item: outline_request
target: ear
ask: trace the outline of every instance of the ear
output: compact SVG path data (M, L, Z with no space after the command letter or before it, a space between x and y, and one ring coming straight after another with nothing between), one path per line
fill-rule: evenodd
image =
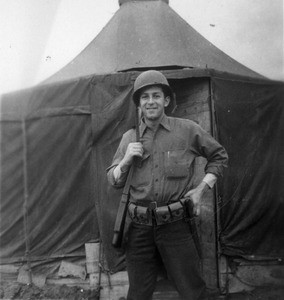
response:
M170 101L170 97L168 96L164 98L166 99L165 100L164 107L167 107L169 105Z

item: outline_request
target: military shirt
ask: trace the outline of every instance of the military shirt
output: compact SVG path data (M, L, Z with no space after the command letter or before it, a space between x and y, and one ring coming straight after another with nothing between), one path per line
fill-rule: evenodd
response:
M211 173L219 177L223 174L223 170L227 165L228 156L224 148L209 134L197 124L191 120L169 117L164 115L156 131L151 130L142 120L139 127L140 137L144 152L141 159L137 159L134 164L133 177L131 181L130 194L130 201L141 203L156 201L163 204L178 200L191 189L193 188L194 162L195 158L201 155L207 159L207 163L205 167L205 173ZM125 183L127 174L123 174L118 182L115 181L113 174L114 169L124 157L128 144L136 141L136 136L135 129L129 129L123 136L113 159L112 165L108 169L108 179L111 184L116 187L122 187Z

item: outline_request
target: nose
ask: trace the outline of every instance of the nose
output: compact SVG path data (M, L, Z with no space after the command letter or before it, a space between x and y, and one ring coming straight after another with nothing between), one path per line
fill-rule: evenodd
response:
M149 96L148 104L149 103L151 103L149 104L154 103L154 99L153 96Z

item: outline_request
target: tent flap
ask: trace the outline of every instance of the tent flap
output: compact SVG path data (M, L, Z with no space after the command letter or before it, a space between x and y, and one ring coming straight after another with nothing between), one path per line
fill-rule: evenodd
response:
M284 218L284 180L283 176L284 162L284 107L283 96L284 92L283 85L276 83L259 84L242 81L232 81L214 78L213 83L215 107L220 141L228 151L229 157L229 167L224 178L222 200L219 208L221 212L221 234L220 238L222 249L225 254L256 257L258 256L270 258L284 257L284 236L283 232Z
M84 245L86 241L99 239L99 233L93 194L91 188L93 180L92 173L92 140L90 107L86 105L85 84L79 86L75 83L52 87L48 90L43 86L33 91L17 95L8 95L1 102L4 116L1 120L1 231L1 261L6 262L22 261L25 257L27 240L29 245L29 252L31 260L38 260L68 256L84 256ZM13 101L21 102L22 111L15 111ZM55 91L58 95L56 104L52 101L44 102L51 97ZM4 118L12 114L14 118ZM37 102L35 95L39 97Z

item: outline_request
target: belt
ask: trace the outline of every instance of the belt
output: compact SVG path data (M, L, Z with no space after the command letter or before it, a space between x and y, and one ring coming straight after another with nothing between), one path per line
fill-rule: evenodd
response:
M134 203L130 203L128 207L128 212L130 217L133 222L149 226L153 226L155 224L162 225L178 221L184 219L187 215L185 204L186 199L182 199L172 203L168 205L158 207L157 202L154 201L149 203L148 207L141 206Z

